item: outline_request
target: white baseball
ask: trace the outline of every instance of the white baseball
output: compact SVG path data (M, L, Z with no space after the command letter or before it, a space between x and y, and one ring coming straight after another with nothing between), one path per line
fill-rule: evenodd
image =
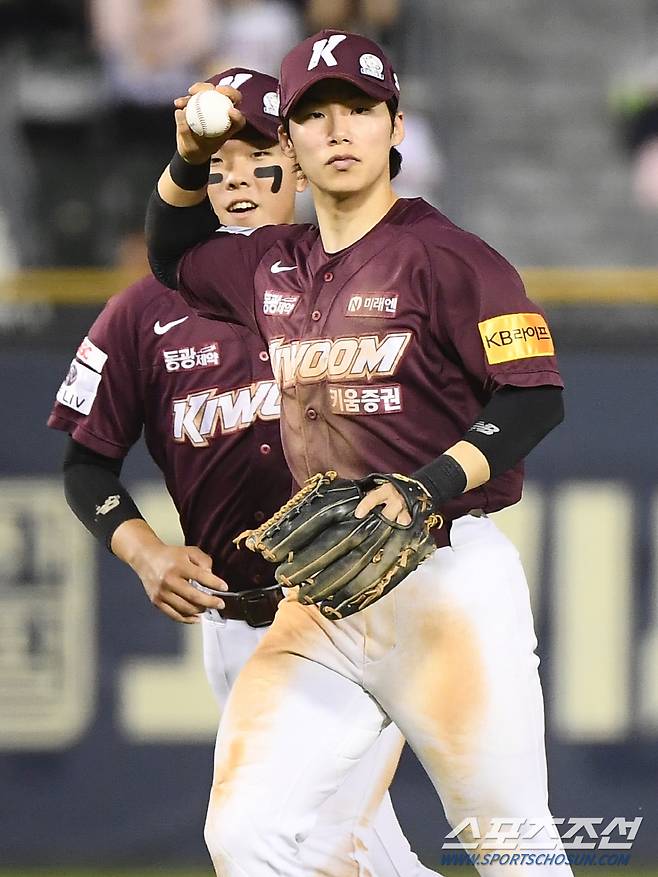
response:
M231 120L229 116L229 111L233 106L232 101L225 95L214 90L205 90L192 95L186 107L186 120L193 132L200 136L207 137L215 137L223 134L231 127Z

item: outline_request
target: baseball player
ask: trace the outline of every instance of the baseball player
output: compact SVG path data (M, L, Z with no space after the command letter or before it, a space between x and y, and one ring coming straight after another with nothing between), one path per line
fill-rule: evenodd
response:
M150 600L169 617L184 624L202 620L206 672L222 710L236 677L272 620L282 593L274 581L271 566L254 555L237 554L230 539L246 526L258 525L291 495L291 478L283 457L279 432L279 393L272 376L268 354L259 336L239 325L203 319L151 276L111 299L79 347L57 397L48 425L70 434L65 464L65 484L68 503L88 529L137 573ZM304 185L292 159L283 155L277 141L278 113L277 80L254 71L236 67L210 80L240 86L246 127L213 156L209 190L216 215L244 235L259 224L292 222L296 192ZM394 877L416 877L432 873L421 865L403 836L386 791L399 760L404 738L393 726L372 749L361 768L322 809L314 832L303 848L300 862L305 876L354 874L353 851L367 849L374 873ZM187 543L183 548L163 544L142 517L119 477L123 460L143 429L148 450L161 470L178 511Z
M420 199L398 199L390 185L404 131L397 76L379 45L359 35L326 30L300 43L283 60L280 79L281 146L308 177L319 226L271 226L240 236L207 223L205 194L210 148L185 128L182 98L178 103L178 157L166 168L148 207L147 234L153 271L205 316L229 316L266 338L282 399L283 448L297 486L316 473L332 469L344 478L360 478L372 472L401 473L424 487L445 524L436 531L437 550L386 596L351 617L333 621L290 591L234 687L220 730L206 837L218 873L234 877L299 874L298 847L313 828L317 807L343 780L391 720L400 727L435 785L448 819L476 857L479 873L571 873L552 830L547 791L542 699L528 589L517 552L488 515L520 500L523 457L563 418L560 377L550 331L543 312L527 298L519 276L502 256ZM389 481L366 495L355 513L360 517L379 505L382 514L401 525L409 521L404 499ZM485 835L500 836L502 825L515 828L501 845L517 854L503 860L485 855ZM522 855L524 835L537 855L534 862Z

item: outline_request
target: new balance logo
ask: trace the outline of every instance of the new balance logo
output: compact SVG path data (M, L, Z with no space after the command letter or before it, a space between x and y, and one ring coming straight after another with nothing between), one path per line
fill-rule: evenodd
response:
M105 501L100 505L96 507L96 515L105 515L120 505L120 495L112 495L107 497Z
M313 70L318 66L321 60L329 67L337 66L338 62L334 56L333 52L339 44L347 38L346 35L337 34L333 34L330 38L316 41L313 46L312 54L307 70Z
M483 421L478 421L468 430L479 432L482 434L490 436L500 432L500 428L492 423L487 423Z

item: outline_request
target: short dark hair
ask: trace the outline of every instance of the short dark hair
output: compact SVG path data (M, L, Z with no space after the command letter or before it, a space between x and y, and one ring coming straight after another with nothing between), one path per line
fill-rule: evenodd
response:
M402 162L402 155L396 147L392 147L389 154L389 175L391 181L400 173ZM398 100L394 98L387 102L387 106L391 120L392 127L394 125L398 107Z
M400 173L402 162L402 155L396 147L391 147L389 155L389 174L391 181Z

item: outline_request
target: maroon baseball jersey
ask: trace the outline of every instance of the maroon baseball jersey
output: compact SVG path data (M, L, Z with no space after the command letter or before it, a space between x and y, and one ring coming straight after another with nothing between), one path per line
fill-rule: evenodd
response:
M232 318L258 331L268 342L274 373L282 393L282 433L286 457L298 484L317 471L335 469L345 477L360 477L372 471L411 473L461 439L498 386L562 385L550 332L543 312L527 298L520 277L509 263L476 236L460 229L422 199L399 199L384 218L358 242L336 254L325 253L318 230L311 226L271 226L239 234L220 230L213 238L189 250L180 264L180 292L203 315ZM475 508L493 512L519 500L522 487L521 465L448 503L442 512L449 521Z
M200 317L175 294L149 276L110 300L81 344L61 387L47 425L69 432L76 441L106 456L122 459L143 432L151 456L162 471L180 517L187 544L197 545L214 558L213 572L226 579L232 589L244 589L273 582L272 566L255 553L235 549L230 540L244 529L259 525L291 495L291 476L283 458L279 430L279 395L263 340L248 329Z

